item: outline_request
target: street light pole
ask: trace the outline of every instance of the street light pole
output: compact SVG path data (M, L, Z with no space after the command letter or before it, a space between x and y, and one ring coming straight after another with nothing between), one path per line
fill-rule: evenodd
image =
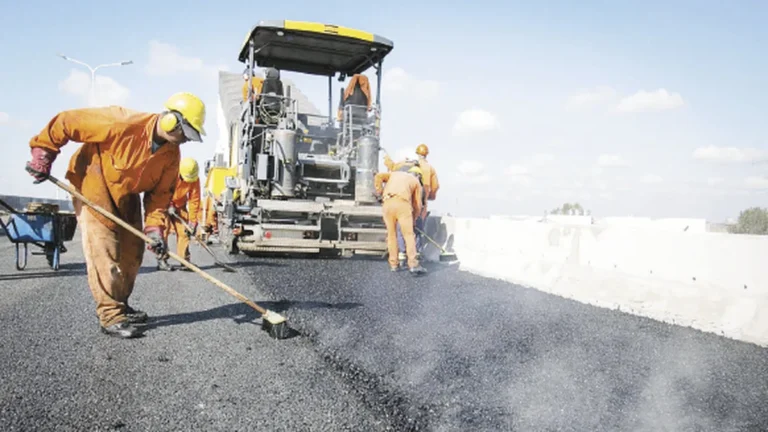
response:
M95 75L97 70L105 67L124 66L128 65L133 64L132 60L110 63L97 65L96 67L92 67L88 64L70 57L66 56L62 54L56 54L65 60L82 65L89 69L91 76L89 96L89 106L93 107L96 105L95 96Z

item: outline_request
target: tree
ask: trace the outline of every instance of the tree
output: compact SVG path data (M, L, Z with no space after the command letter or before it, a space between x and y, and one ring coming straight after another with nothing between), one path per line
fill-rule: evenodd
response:
M752 207L742 211L739 216L736 224L730 227L729 229L730 233L739 234L768 235L768 209L756 207Z
M582 206L578 203L571 204L566 202L562 207L553 209L549 214L558 215L572 215L570 214L579 215L585 215L585 211Z

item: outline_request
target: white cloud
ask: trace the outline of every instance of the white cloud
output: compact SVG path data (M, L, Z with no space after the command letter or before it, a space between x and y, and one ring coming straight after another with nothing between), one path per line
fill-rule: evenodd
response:
M613 100L616 96L616 92L613 88L606 86L600 86L589 90L585 90L570 96L567 102L567 108L576 108L589 106L607 102Z
M716 186L714 185L722 184L724 181L724 179L720 177L711 177L707 179L707 184L711 186Z
M9 122L10 116L5 112L0 112L0 124L4 124Z
M506 174L512 176L521 176L526 175L530 173L530 171L526 166L515 164L511 164L513 165L508 166L506 170Z
M397 67L386 70L382 76L382 91L388 93L404 93L421 98L430 98L436 96L439 92L440 86L438 82L433 80L426 80L418 79L409 74L404 69Z
M484 164L478 161L472 160L464 160L459 164L457 168L460 174L465 175L476 175L482 172L484 168Z
M550 163L555 160L555 156L551 154L545 153L534 154L531 158L531 162L534 167L540 167Z
M693 153L694 159L718 163L747 163L764 162L768 161L768 152L753 148L720 147L711 145L704 147L698 147Z
M628 166L628 162L621 157L623 156L611 154L604 154L600 155L597 162L600 167L621 167Z
M663 182L663 178L657 175L653 174L647 174L640 178L642 183L651 184L655 184Z
M81 98L86 104L99 106L114 105L123 105L129 98L130 94L130 90L113 79L103 75L96 75L94 89L93 100L91 100L91 75L83 71L72 69L68 77L64 80L59 82L59 90L71 95Z
M755 176L749 176L744 181L745 186L750 189L756 189L761 190L768 189L768 178Z
M664 89L659 89L652 92L641 90L633 95L623 98L616 107L617 110L623 112L636 112L657 111L673 109L683 106L684 102L682 96L678 93L671 93Z
M491 181L491 176L486 173L485 166L483 163L475 160L464 160L458 165L457 170L461 177L461 182L467 184L484 184Z
M476 131L480 132L493 130L499 128L500 125L495 115L487 111L479 109L470 109L460 113L454 126L453 129L455 133L466 133Z
M490 182L492 177L488 174L480 174L482 175L470 176L466 177L466 178L462 180L467 184L485 184Z
M177 47L173 45L153 40L149 44L149 60L144 69L147 74L153 76L171 76L180 73L200 73L214 78L217 77L219 70L229 70L225 65L210 65L205 63L201 58L183 55Z

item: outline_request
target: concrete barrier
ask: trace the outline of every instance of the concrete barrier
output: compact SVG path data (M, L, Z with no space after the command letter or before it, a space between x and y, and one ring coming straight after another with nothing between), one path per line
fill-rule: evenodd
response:
M462 270L515 283L592 305L614 309L667 322L686 326L763 346L768 345L768 237L680 230L664 224L608 225L585 226L548 222L455 218L432 218L427 225L427 231L458 256ZM435 248L424 252L426 259L434 260L440 252Z

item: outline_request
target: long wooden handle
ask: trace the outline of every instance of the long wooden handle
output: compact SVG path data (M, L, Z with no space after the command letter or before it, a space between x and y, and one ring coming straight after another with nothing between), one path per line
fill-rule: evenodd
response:
M204 241L199 238L193 233L191 228L177 213L172 216L181 223L187 231L192 232L191 237L195 239L199 245L203 247L213 258L216 264L224 268L233 272L236 272L236 269L224 263L219 260L211 249L206 245Z
M421 233L425 238L440 249L443 254L447 253L447 252L444 248L431 238L422 230L417 227L414 227L417 231Z
M154 244L153 240L145 234L129 224L86 198L68 185L63 183L53 176L49 175L48 179L55 184L85 204L92 208L100 214L114 222L140 238L148 244ZM169 251L168 255L183 264L184 266L197 273L209 281L238 299L247 304L263 315L268 311L222 282L216 279L176 254Z

